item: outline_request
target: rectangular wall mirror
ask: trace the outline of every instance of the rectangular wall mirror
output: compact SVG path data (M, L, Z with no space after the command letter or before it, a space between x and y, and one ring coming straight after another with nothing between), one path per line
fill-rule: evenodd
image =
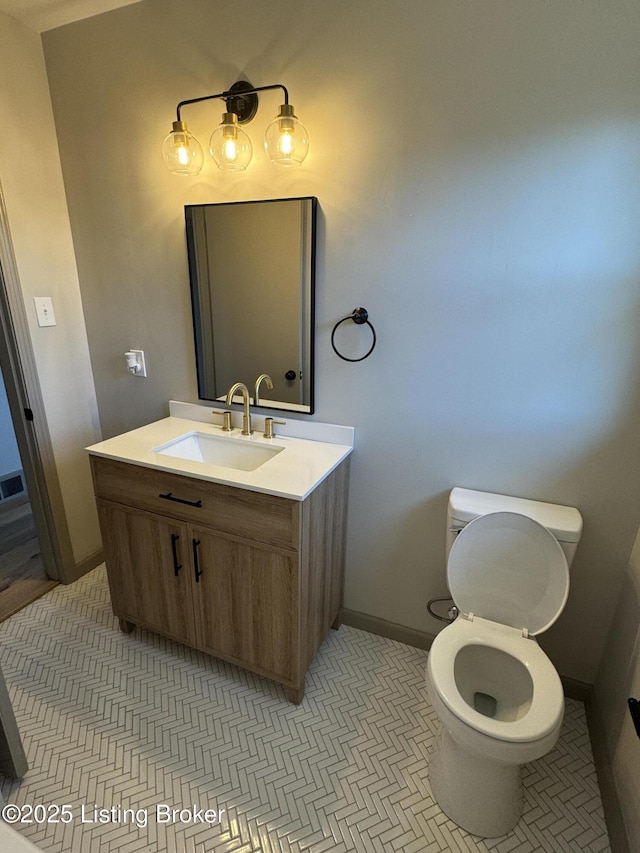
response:
M260 390L260 406L304 413L313 413L313 378L315 246L317 198L302 198L185 206L187 244L194 328L198 389L200 400L223 401L228 390L237 381L244 382L253 397L255 379L266 372L274 381L272 391L263 383Z

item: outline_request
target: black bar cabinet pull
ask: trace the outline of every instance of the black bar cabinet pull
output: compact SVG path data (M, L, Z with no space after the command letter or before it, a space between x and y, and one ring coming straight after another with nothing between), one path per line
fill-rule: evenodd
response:
M202 507L202 500L192 501L176 497L170 492L165 494L159 494L160 498L196 507Z
M174 571L175 576L178 577L180 569L183 567L179 564L177 550L177 542L180 537L177 533L172 533L171 536L172 553L173 557Z
M640 701L634 698L629 698L628 701L629 708L636 732L640 739Z
M196 583L199 583L199 578L203 573L199 566L198 551L198 547L200 544L200 540L194 538L192 541L193 551L193 558L195 575L195 579Z

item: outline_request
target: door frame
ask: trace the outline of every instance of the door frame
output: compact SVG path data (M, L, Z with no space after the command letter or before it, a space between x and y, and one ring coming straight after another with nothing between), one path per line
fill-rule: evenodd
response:
M48 577L65 583L76 578L75 563L39 380L10 232L9 223L3 192L0 185L0 371L3 377L26 482L44 567Z

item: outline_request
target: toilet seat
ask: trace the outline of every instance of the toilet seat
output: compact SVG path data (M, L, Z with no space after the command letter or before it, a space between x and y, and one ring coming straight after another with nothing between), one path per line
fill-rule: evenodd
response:
M560 679L552 663L533 638L553 624L563 610L569 592L569 570L564 553L556 538L543 526L529 517L511 512L496 512L481 516L468 523L460 532L450 551L447 570L450 593L462 615L437 635L430 650L428 665L432 684L445 705L459 720L488 737L507 742L534 742L547 736L560 726L564 710L564 697ZM456 679L456 658L462 650L475 645L504 653L522 666L531 680L531 702L520 718L507 721L480 713L463 697Z
M495 739L508 742L532 742L542 739L560 726L564 711L564 699L562 685L554 666L535 640L523 637L522 631L475 616L471 620L461 616L436 636L429 653L428 662L431 683L444 703L455 716L473 729ZM531 704L526 713L519 719L507 722L489 717L477 711L467 703L459 691L455 676L455 658L462 649L474 644L500 650L525 666L532 681L532 693Z
M453 599L461 613L473 613L487 620L527 631L530 635L536 635L548 629L556 620L564 608L569 593L569 570L563 550L555 537L541 524L526 516L511 512L496 512L481 516L468 523L458 535L450 551L447 568L448 585Z

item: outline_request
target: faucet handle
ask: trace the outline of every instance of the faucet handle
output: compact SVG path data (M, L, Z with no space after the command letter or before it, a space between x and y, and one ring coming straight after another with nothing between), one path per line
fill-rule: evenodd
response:
M212 409L212 413L216 415L221 414L223 419L223 423L221 427L222 431L229 432L233 431L233 427L231 421L232 413L229 409L221 412Z
M266 417L264 424L264 430L263 436L264 438L271 439L275 437L273 430L273 424L285 425L287 421L281 420L276 420L272 417Z

